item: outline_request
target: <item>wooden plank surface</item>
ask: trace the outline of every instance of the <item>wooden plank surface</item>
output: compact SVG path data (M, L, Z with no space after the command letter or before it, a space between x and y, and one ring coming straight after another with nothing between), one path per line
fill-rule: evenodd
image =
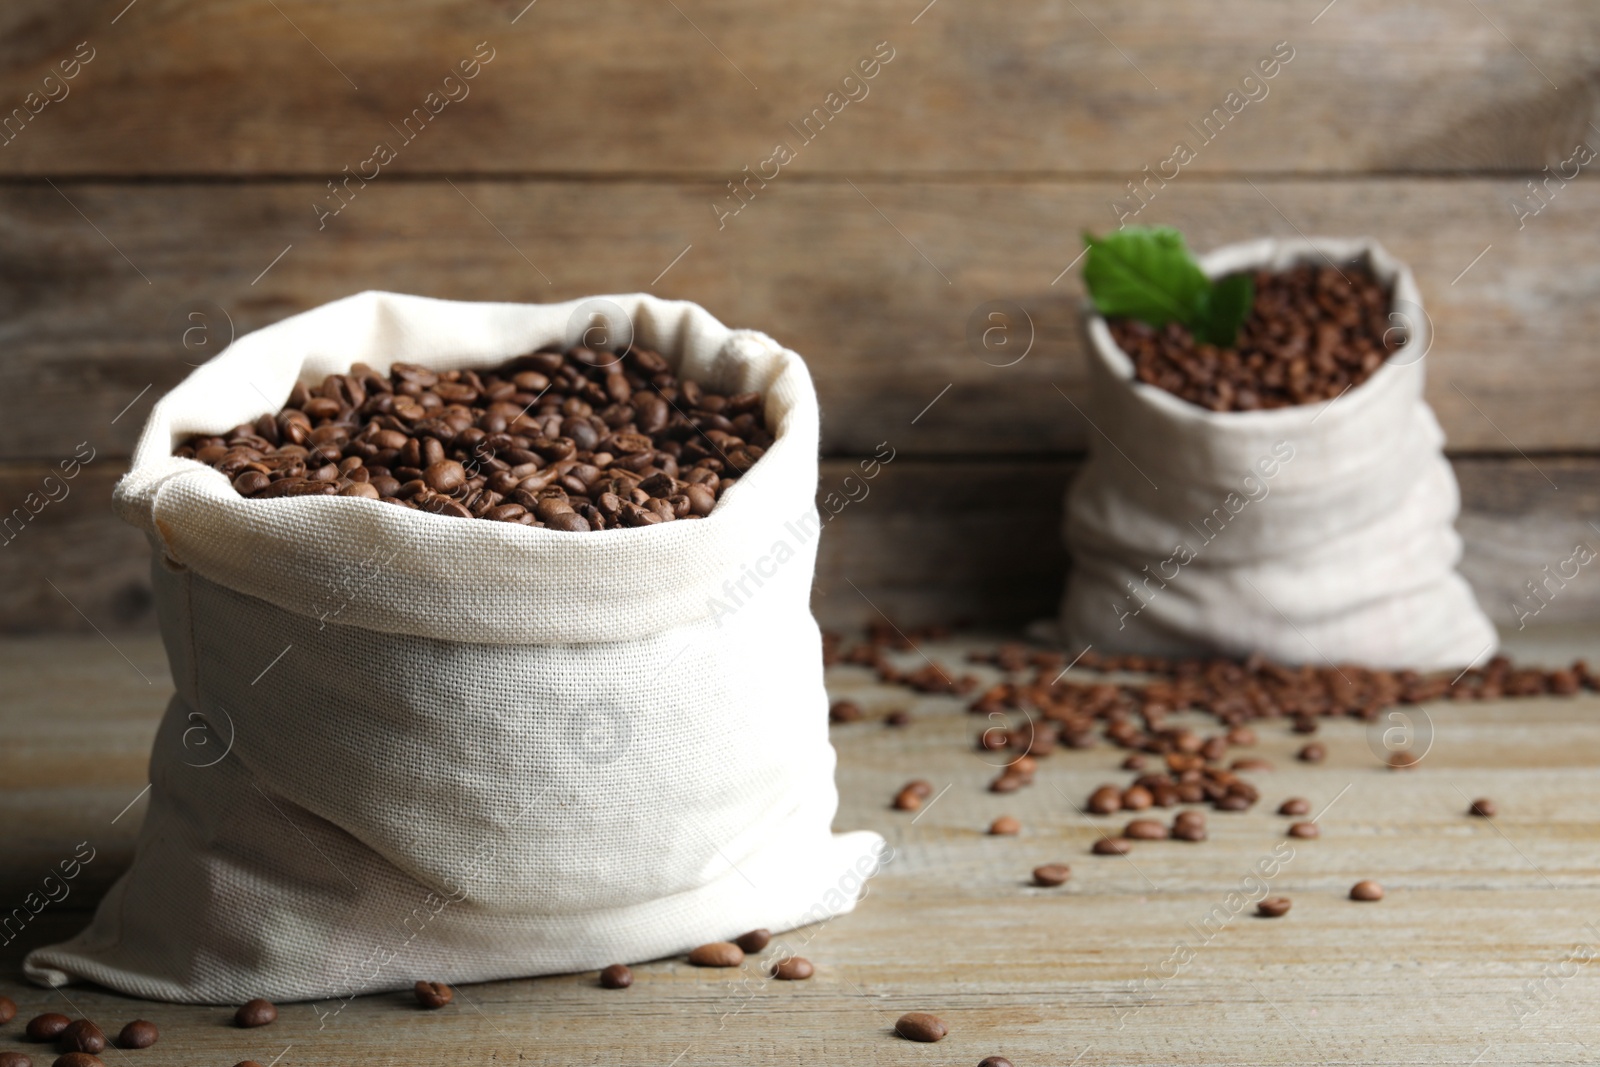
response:
M1088 845L1122 819L1085 817L1073 809L1097 783L1128 780L1115 749L1059 750L1042 762L1035 786L1005 797L983 790L994 771L970 744L982 724L950 697L917 697L876 686L861 668L834 668L829 689L859 699L872 720L834 729L842 802L836 826L884 832L896 853L854 914L790 937L818 967L809 983L762 982L753 964L737 976L666 961L639 964L632 990L605 993L586 974L467 987L444 1013L418 1013L403 995L356 1000L324 1029L309 1006L288 1006L270 1030L237 1031L223 1009L154 1005L82 987L55 994L20 984L13 965L23 950L73 932L111 874L126 863L143 802L111 821L145 781L131 754L149 741L166 695L162 677L146 682L97 636L0 643L0 662L18 683L0 709L0 817L10 829L0 899L16 901L84 839L99 850L74 895L40 915L1 955L0 991L20 1004L20 1020L0 1030L0 1047L15 1048L19 1021L43 1009L86 1014L113 1028L134 1017L153 1018L164 1030L151 1062L232 1062L245 1056L298 1064L516 1062L544 1064L969 1064L998 1053L1018 1064L1458 1063L1545 1064L1584 1062L1600 1033L1590 1008L1597 988L1592 960L1600 934L1600 843L1593 814L1600 803L1600 697L1413 707L1414 721L1431 724L1432 748L1414 772L1382 770L1364 724L1342 719L1322 725L1327 762L1311 767L1291 759L1303 738L1266 723L1256 750L1277 768L1254 776L1264 801L1247 814L1209 813L1210 841L1143 843L1127 858L1089 856ZM1285 838L1276 802L1295 793L1322 807L1320 840L1298 842L1270 886L1295 904L1280 921L1230 914L1229 897ZM1577 653L1600 654L1600 631L1512 635L1524 660L1560 663ZM915 1046L890 1035L893 1019L908 1009L938 1012L953 1032L938 1046ZM909 777L925 777L944 793L918 816L888 810L888 798ZM1030 868L1048 860L1072 864L1073 880L1056 891L1026 885ZM118 644L148 674L158 671L154 641L135 637ZM1348 885L1370 876L1389 889L1378 905L1349 902ZM982 829L1002 812L1023 820L1020 838L987 838ZM1465 816L1467 797L1493 796L1502 810L1494 823ZM966 642L923 644L932 659L959 664ZM898 706L912 709L912 725L887 730L876 717ZM1183 944L1193 957L1167 963Z
M1192 171L1317 172L1531 169L1565 157L1595 111L1586 89L1600 14L1584 0L1482 0L1478 5L1347 0L1319 16L1326 0L1213 0L1203 3L1019 0L994 6L903 0L828 0L799 7L772 0L696 0L675 5L593 0L582 5L444 2L161 3L27 1L8 5L0 21L0 100L9 108L48 88L42 81L84 41L95 56L0 154L0 174L334 174L369 157L376 141L396 144L393 173L727 173L767 158L776 139L801 147L798 172L841 173L1102 171L1129 177L1169 156L1179 138L1200 146ZM787 131L834 92L881 41L892 59L809 145ZM1207 146L1186 130L1226 101L1281 41L1292 60L1272 79L1242 88L1256 94ZM457 94L410 144L392 130L433 91ZM471 80L450 90L442 80L484 43L493 59Z
M1093 433L1057 387L1082 408L1086 401L1078 277L1079 231L1112 225L1106 181L798 182L770 189L720 231L709 208L716 187L695 182L372 182L319 232L312 208L320 186L307 182L0 187L0 275L8 279L0 393L27 398L0 427L0 458L60 459L85 438L106 454L127 454L151 402L229 337L338 297L374 287L450 298L543 301L634 289L699 301L730 325L763 329L806 356L823 400L825 453L869 456L885 438L906 455L1042 454L1080 451ZM1600 449L1600 362L1592 357L1600 326L1600 278L1578 266L1592 259L1590 218L1600 215L1600 182L1576 182L1520 232L1507 202L1521 184L1511 179L1200 180L1175 182L1141 217L1182 227L1198 250L1261 234L1372 233L1416 269L1437 335L1427 359L1429 397L1455 450L1511 453ZM990 300L1019 305L1013 344L1035 338L1024 359L968 341L969 327ZM185 316L209 314L210 334Z
M863 480L856 459L824 460L818 489L821 512L833 515L821 540L813 606L824 625L841 628L870 623L880 608L904 624L964 623L1016 626L1054 613L1069 563L1060 539L1062 500L1078 461L1070 457L966 461L897 457L873 479ZM1515 627L1526 611L1539 623L1578 623L1600 615L1600 571L1586 565L1542 607L1527 593L1526 582L1544 582L1546 565L1561 570L1580 542L1600 554L1600 460L1541 456L1536 458L1458 457L1454 463L1464 502L1458 526L1466 543L1462 569L1492 619ZM153 626L145 538L110 513L109 494L126 461L105 457L86 466L59 503L51 503L0 548L0 627L10 632L144 628ZM40 489L52 469L39 463L0 464L0 503L15 506Z

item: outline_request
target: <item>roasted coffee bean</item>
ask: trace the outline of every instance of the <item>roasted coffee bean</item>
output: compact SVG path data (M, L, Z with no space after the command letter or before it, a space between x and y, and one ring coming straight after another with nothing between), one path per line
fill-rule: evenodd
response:
M1296 758L1302 762L1319 763L1325 759L1327 754L1325 746L1319 742L1312 742L1303 746L1298 752Z
M1131 771L1139 771L1144 769L1147 761L1144 756L1136 753L1128 756L1122 761L1121 769Z
M935 1042L944 1038L948 1033L948 1028L944 1022L934 1015L920 1012L911 1012L900 1016L895 1025L895 1032L904 1039L921 1042Z
M1256 744L1257 738L1253 730L1247 727L1240 726L1230 729L1227 735L1227 740L1230 745L1244 747Z
M1273 766L1269 761L1254 757L1246 757L1234 760L1230 766L1232 771L1242 771L1246 772L1253 771L1261 772L1273 770Z
M1290 898L1278 896L1265 898L1257 903L1257 914L1263 917L1272 918L1280 917L1288 913L1292 905Z
M1132 319L1113 318L1108 322L1113 338L1133 362L1137 378L1215 412L1260 410L1330 400L1367 379L1406 341L1405 333L1395 330L1390 319L1391 294L1366 264L1338 265L1317 263L1254 272L1255 294L1252 309L1241 328L1234 348L1223 350L1196 341L1187 328L1174 324L1158 329Z
M1063 864L1052 863L1037 867L1032 872L1034 883L1039 886L1048 887L1055 887L1063 884L1070 879L1070 867Z
M991 792L1004 794L1014 792L1027 783L1027 776L1013 772L1008 770L1002 773L990 782L988 788Z
M1149 819L1137 819L1129 822L1124 828L1123 836L1131 840L1163 840L1169 836L1167 827L1157 820Z
M1196 823L1177 823L1171 829L1171 838L1188 842L1202 842L1208 839L1207 829L1204 824Z
M1148 809L1154 804L1154 798L1149 789L1136 785L1124 791L1121 795L1121 808L1130 811L1136 811Z
M264 1067L258 1061L250 1060L241 1061L233 1067Z
M814 966L807 959L796 956L790 956L776 962L772 969L772 974L775 979L786 981L799 981L809 979L815 972Z
M1311 810L1310 802L1304 798L1296 797L1291 797L1282 802L1278 809L1278 814L1286 816L1297 816L1309 814Z
M421 1007L432 1010L440 1009L450 1004L453 1000L453 992L449 986L443 983L427 981L417 981L414 986L414 994Z
M235 1014L235 1024L241 1027L250 1028L268 1025L277 1019L278 1011L270 1001L262 998L255 998L238 1008Z
M30 1019L25 1028L26 1037L34 1041L50 1041L56 1039L73 1021L66 1016L58 1013L43 1013Z
M991 824L988 830L989 835L1002 836L1014 836L1020 833L1021 827L1020 821L1010 816L1002 816L995 819Z
M745 957L745 953L738 945L731 942L713 942L698 947L689 953L688 961L695 966L724 968L740 966Z
M107 1042L104 1034L96 1024L86 1019L80 1019L70 1023L58 1036L57 1040L59 1049L64 1052L80 1052L97 1054L105 1049Z
M892 806L895 810L906 811L919 811L924 801L922 797L906 789L902 789L893 799Z
M1288 836L1304 839L1312 839L1320 837L1320 829L1316 823L1310 822L1297 822L1290 825L1288 829Z
M126 1024L120 1032L117 1041L118 1047L125 1049L145 1049L156 1043L159 1037L159 1031L155 1024L145 1020L135 1020Z
M608 989L621 989L628 988L633 982L633 975L630 968L622 964L613 964L600 971L599 980L601 987Z
M1409 750L1399 750L1390 754L1386 765L1393 770L1408 770L1420 763L1420 758Z
M10 998L6 996L0 996L0 1025L10 1022L17 1015L17 1007L14 1001Z
M14 1051L0 1051L0 1067L32 1067L33 1063L32 1059L23 1053Z
M104 1061L94 1054L79 1051L65 1052L53 1061L52 1067L104 1067Z
M1472 802L1469 809L1469 814L1480 817L1489 818L1495 817L1498 813L1497 804L1490 798L1479 798Z
M1120 855L1128 853L1131 849L1131 842L1124 838L1102 838L1094 842L1091 851L1098 855Z
M1002 1056L988 1056L979 1062L978 1067L1013 1067L1012 1061Z
M1304 716L1299 716L1294 719L1292 727L1293 732L1305 735L1313 734L1317 732L1319 725L1316 719Z
M1089 811L1098 814L1109 814L1121 810L1123 806L1122 791L1113 785L1105 785L1096 789L1091 795L1088 802Z
M1220 797L1213 802L1213 806L1216 810L1227 811L1244 811L1249 809L1251 802L1246 796L1230 793Z
M892 727L901 727L907 725L911 722L911 717L908 711L901 709L896 709L888 714L885 718L885 725Z
M765 949L771 940L771 932L764 927L746 932L733 940L743 952L749 954L758 953Z
M1350 890L1350 898L1357 901L1370 902L1381 900L1384 895L1384 888L1374 880L1363 880L1356 883Z
M509 496L558 488L573 495L567 518L538 518L545 527L568 532L642 526L710 515L720 495L773 444L762 403L716 395L677 378L663 359L660 372L641 374L637 347L627 359L579 347L565 353L544 351L522 356L496 369L433 372L397 362L387 378L367 368L329 377L313 390L297 385L283 410L218 435L194 435L179 445L174 454L211 465L234 481L240 494L264 499L306 495L343 495L428 510L438 515L533 523L494 509L507 502L531 509L536 501Z
M830 708L830 721L837 723L847 723L859 721L863 717L863 713L858 704L848 700L834 702Z

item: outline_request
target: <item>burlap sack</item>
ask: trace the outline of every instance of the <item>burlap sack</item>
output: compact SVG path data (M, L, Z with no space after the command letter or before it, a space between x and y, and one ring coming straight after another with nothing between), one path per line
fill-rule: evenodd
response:
M87 931L27 956L26 974L46 986L85 978L133 995L184 1002L320 999L329 1011L354 994L407 987L420 978L461 982L582 970L660 957L761 926L780 931L850 910L883 845L875 833L831 834L836 799L818 630L807 606L815 555L818 410L803 360L757 332L729 330L696 305L637 295L545 306L464 303L364 292L245 336L157 403L115 500L120 514L152 535L157 608L177 690L152 751L150 805L132 869L110 890ZM219 471L170 455L175 441L193 432L218 432L280 407L296 380L315 382L360 360L382 371L397 359L439 368L490 365L550 343L572 344L599 314L613 337L631 328L687 377L724 392L761 390L776 442L706 520L584 534L444 517L349 497L242 499Z
M1065 537L1073 561L1058 630L1069 647L1166 655L1263 653L1279 661L1426 668L1461 667L1493 654L1497 635L1456 569L1462 546L1453 526L1460 502L1453 472L1442 451L1443 433L1423 397L1424 365L1432 334L1413 275L1374 241L1362 239L1266 239L1228 246L1203 258L1202 266L1212 278L1249 269L1365 259L1394 292L1394 328L1408 331L1409 341L1367 381L1332 401L1257 412L1214 413L1134 378L1132 362L1115 344L1105 320L1091 313L1087 322L1093 400L1090 458L1067 495Z

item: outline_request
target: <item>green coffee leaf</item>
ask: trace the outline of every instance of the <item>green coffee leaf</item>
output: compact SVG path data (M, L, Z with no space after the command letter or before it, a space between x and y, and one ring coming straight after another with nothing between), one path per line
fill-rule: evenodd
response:
M1173 228L1132 226L1100 238L1084 233L1089 250L1083 274L1091 301L1102 315L1137 319L1158 328L1175 321L1187 326L1199 342L1231 347L1253 301L1253 283L1248 276L1232 276L1213 286L1189 251L1181 233Z
M1240 328L1250 313L1254 297L1253 279L1247 274L1229 275L1210 286L1201 322L1191 327L1196 339L1220 347L1234 346Z

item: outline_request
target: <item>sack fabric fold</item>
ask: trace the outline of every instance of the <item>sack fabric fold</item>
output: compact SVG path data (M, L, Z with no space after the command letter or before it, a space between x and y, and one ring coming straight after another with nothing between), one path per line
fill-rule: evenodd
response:
M1486 660L1496 650L1497 634L1456 569L1462 545L1453 525L1460 505L1456 480L1442 449L1444 436L1422 393L1431 331L1412 272L1371 239L1309 239L1264 239L1225 247L1201 259L1208 276L1295 265L1365 262L1393 292L1391 321L1408 341L1366 381L1325 402L1253 412L1213 412L1135 378L1132 362L1117 346L1104 319L1091 313L1088 324L1093 423L1090 456L1067 496L1064 535L1072 562L1057 633L1069 647L1168 656L1260 653L1282 662L1424 669L1463 667Z
M697 305L628 294L552 305L475 304L369 291L316 309L243 337L157 403L115 497L118 513L151 536L157 609L176 688L152 752L150 805L132 864L79 936L29 953L24 972L47 987L84 979L147 999L228 1004L255 997L326 1002L428 981L467 982L577 971L654 959L761 926L780 931L848 912L885 852L876 833L831 833L837 802L818 629L808 607L816 548L818 404L802 359L758 332L729 330ZM313 384L359 360L384 373L395 360L441 369L490 366L545 346L569 346L597 324L661 352L681 376L722 392L761 391L775 443L704 520L580 534L440 516L343 496L243 499L220 472L171 452L191 433L217 433L280 408L297 380Z

